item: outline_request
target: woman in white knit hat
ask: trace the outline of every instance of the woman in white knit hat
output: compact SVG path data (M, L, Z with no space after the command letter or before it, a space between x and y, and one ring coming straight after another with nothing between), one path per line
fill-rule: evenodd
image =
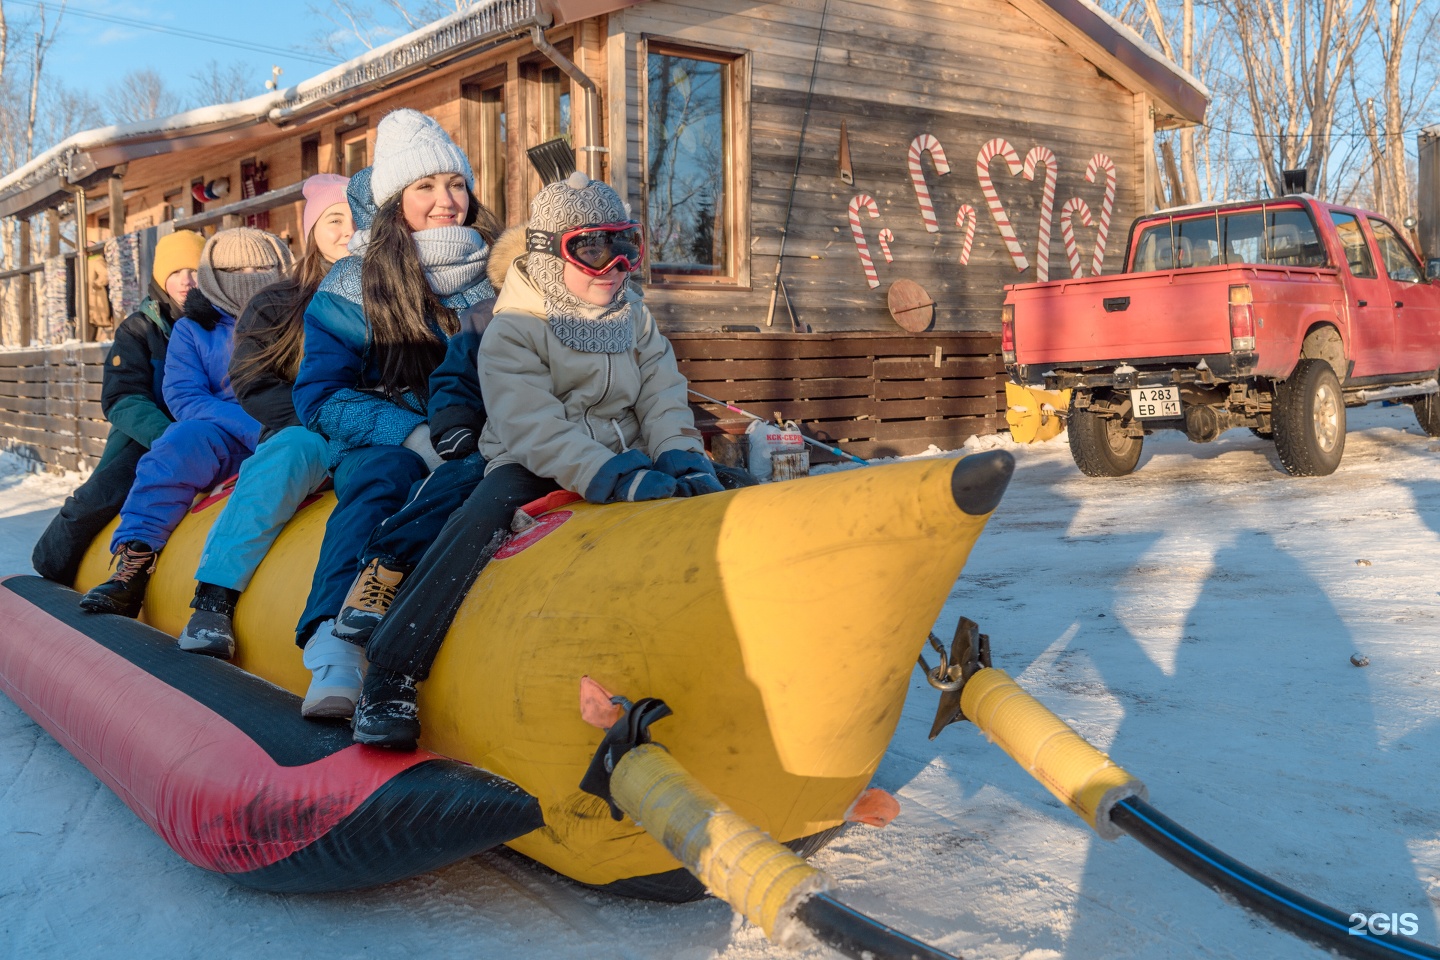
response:
M336 264L305 311L305 350L292 395L301 422L327 438L338 503L329 521L306 608L296 634L313 677L302 711L308 716L347 716L359 692L364 666L362 649L333 635L333 620L359 570L357 556L371 529L404 504L412 488L442 462L431 445L426 420L430 376L465 316L495 296L484 272L498 224L473 196L473 172L464 154L434 119L409 109L388 113L378 124L373 167L368 171L374 221L352 201L357 231L348 256Z

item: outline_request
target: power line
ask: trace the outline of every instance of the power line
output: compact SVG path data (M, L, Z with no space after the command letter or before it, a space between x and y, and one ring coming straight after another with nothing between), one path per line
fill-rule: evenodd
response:
M338 62L331 58L324 58L292 48L274 47L231 39L219 39L205 34L167 27L125 17L86 10L66 5L63 12L86 18L139 30L166 34L186 39L276 56L298 59L325 66L333 66ZM39 9L45 5L32 0L9 0L14 4Z

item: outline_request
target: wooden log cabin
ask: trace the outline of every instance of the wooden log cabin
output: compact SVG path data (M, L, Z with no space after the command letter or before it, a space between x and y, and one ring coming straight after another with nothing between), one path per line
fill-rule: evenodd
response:
M1158 204L1154 132L1203 120L1205 88L1086 0L482 0L474 6L290 88L239 103L77 135L0 181L0 215L23 221L63 206L83 223L81 244L140 229L248 223L274 231L298 247L298 182L316 171L354 172L369 161L376 123L388 110L409 106L434 115L471 154L480 199L509 224L520 223L539 182L525 151L554 137L569 137L580 168L615 185L647 228L646 296L697 389L767 417L777 413L863 457L908 453L1003 429L1004 399L997 331L1005 284L1118 269L1129 220ZM5 317L6 342L29 342L31 326L22 302ZM705 404L707 428L738 433L744 420Z

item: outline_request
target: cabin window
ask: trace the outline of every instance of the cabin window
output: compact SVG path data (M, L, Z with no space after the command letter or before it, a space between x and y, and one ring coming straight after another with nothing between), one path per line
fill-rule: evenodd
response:
M310 137L302 141L300 146L301 152L301 180L306 179L319 173L320 169L319 151L320 145L319 137Z
M475 192L482 205L494 214L502 223L506 222L507 120L505 105L506 71L503 67L489 75L462 84L462 128L467 150L475 175Z
M643 201L649 275L651 282L747 283L748 275L742 276L743 239L742 202L737 185L747 181L739 175L739 154L747 150L742 103L744 56L649 41L646 46Z
M347 177L353 176L368 165L368 148L366 132L362 131L342 141L340 149L341 173Z
M1351 274L1359 279L1375 279L1377 275L1367 243L1357 217L1351 214L1332 211L1331 217L1342 245Z
M571 136L571 103L570 80L558 67L549 67L539 70L539 142Z
M1370 225L1380 250L1381 257L1390 279L1406 283L1418 283L1422 276L1420 264L1396 231L1386 222L1371 218Z

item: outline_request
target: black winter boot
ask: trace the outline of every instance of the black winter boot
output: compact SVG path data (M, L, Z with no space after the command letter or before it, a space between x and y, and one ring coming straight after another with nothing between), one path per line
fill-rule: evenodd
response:
M109 579L93 588L81 598L79 605L82 610L91 613L111 613L133 618L137 617L143 602L149 579L154 570L158 553L142 541L135 540L122 544L113 555L115 571Z
M420 730L418 715L416 681L412 677L371 664L363 684L361 697L355 707L353 739L358 743L406 751L416 750Z
M233 618L240 591L200 582L190 605L194 611L178 639L178 646L183 650L228 660L233 656L235 649Z

